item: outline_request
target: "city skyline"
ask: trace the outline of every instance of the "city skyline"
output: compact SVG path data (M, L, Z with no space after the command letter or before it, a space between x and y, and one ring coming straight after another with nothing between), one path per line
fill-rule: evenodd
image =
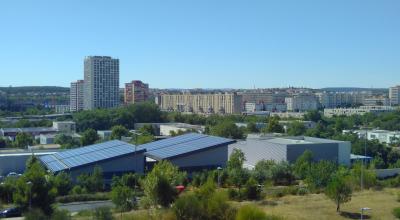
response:
M251 4L238 1L204 1L192 3L177 0L140 2L122 1L117 4L103 4L107 1L85 2L78 1L56 2L44 1L20 3L16 1L0 3L0 21L4 34L0 36L0 50L8 52L0 54L1 65L0 74L2 78L0 86L69 86L70 82L82 78L84 56L110 56L120 59L120 89L126 81L139 80L149 83L152 88L229 88L308 87L312 88L343 87L386 88L400 83L400 45L397 41L400 37L399 1L338 1L332 2L286 1L281 4L263 1L255 1Z

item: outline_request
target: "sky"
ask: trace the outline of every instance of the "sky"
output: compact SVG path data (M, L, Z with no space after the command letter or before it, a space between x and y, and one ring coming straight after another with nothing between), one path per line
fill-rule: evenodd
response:
M120 87L130 80L141 80L150 84L151 88L260 88L293 86L318 88L329 87L356 87L381 88L400 84L400 0L241 0L36 0L0 0L0 86L69 86L70 82L83 78L83 60L85 56L96 55L112 56L120 59Z

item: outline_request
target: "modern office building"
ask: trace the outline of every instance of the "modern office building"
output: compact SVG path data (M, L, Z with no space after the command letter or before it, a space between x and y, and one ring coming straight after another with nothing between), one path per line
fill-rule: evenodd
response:
M134 80L134 81L125 84L124 96L124 100L125 104L132 104L147 101L149 97L149 85L138 80Z
M287 109L288 111L297 112L301 112L318 109L318 101L315 95L311 93L299 93L289 97L285 98L285 102L287 105Z
M85 57L84 64L84 78L85 82L84 97L84 109L88 110L92 109L101 108L111 108L119 106L119 60L108 56L89 56Z
M240 114L243 108L242 103L242 97L236 93L214 93L200 94L182 93L180 94L164 94L160 96L160 108L165 111L173 111L193 113L208 114Z
M396 86L389 88L389 94L390 104L393 105L399 105L400 103L400 85L399 85L397 86Z
M73 112L80 111L84 109L84 82L83 80L79 80L75 82L73 82L71 83L70 90L70 111Z
M262 160L273 160L277 162L286 161L293 163L307 150L312 152L314 161L327 160L340 164L346 165L350 165L350 157L351 143L346 141L340 141L316 138L299 136L301 137L285 137L273 138L273 137L249 139L232 144L229 147L229 154L231 154L234 149L240 149L246 156L245 166L250 169L254 168L257 163Z

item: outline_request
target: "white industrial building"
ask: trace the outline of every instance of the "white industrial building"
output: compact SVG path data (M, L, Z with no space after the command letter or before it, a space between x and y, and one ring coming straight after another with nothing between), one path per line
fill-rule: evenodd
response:
M304 151L309 150L313 153L313 157L315 161L326 160L332 161L346 166L350 165L350 159L351 143L346 141L340 141L300 136L302 137L280 137L276 138L272 137L249 139L232 144L229 147L229 154L231 154L234 149L240 149L245 155L246 159L245 166L248 168L253 168L260 160L286 161L292 163L296 161L298 157L302 155Z

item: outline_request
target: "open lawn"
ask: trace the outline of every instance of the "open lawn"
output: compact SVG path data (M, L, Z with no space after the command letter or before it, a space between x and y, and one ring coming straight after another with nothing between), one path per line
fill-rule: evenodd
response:
M350 219L360 219L360 207L370 207L372 210L368 212L369 217L364 219L378 219L387 220L396 219L392 214L392 209L396 207L400 207L400 202L397 201L397 195L400 191L400 189L386 189L381 191L376 191L370 190L362 192L354 193L351 201L342 205L341 207L342 215L336 214L336 207L333 201L329 200L324 194L313 194L302 196L287 196L275 199L267 199L259 203L260 207L264 209L268 214L272 214L284 217L285 219L292 220L329 219L335 220Z

